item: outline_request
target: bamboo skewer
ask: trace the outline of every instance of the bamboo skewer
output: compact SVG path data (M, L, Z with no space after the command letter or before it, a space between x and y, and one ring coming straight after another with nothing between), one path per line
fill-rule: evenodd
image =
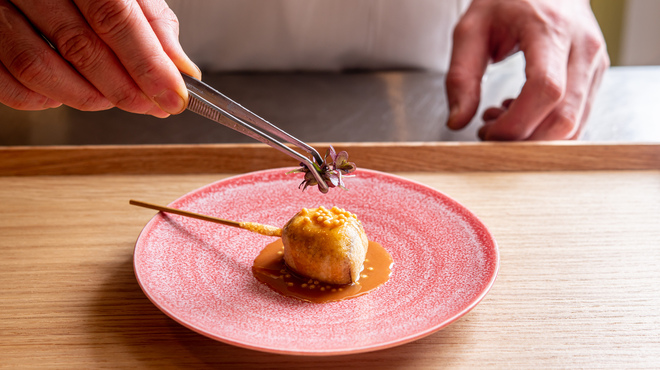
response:
M163 212L171 213L183 216L221 224L227 226L236 227L263 235L282 237L282 229L274 226L267 225L251 222L238 222L195 213L178 209L168 207L145 202L131 199L129 204L145 208L147 208Z
M236 227L240 227L240 222L222 219L200 214L195 213L178 209L168 207L145 202L131 199L129 202L132 205L138 206L155 210L163 212L166 212L188 217L199 219L203 220L222 224L228 226Z

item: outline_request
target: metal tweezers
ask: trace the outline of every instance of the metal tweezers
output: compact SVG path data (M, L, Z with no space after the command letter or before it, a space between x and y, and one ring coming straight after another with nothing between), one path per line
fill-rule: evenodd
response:
M208 85L192 77L181 73L189 94L189 101L187 109L268 145L296 159L306 166L313 175L318 183L321 191L325 194L328 190L328 186L310 159L289 147L285 143L291 144L310 154L319 167L323 167L324 160L314 148L299 140L265 120L248 110ZM283 141L278 141L274 136Z

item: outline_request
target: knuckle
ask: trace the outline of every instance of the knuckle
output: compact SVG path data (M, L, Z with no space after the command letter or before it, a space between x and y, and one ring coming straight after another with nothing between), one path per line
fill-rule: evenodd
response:
M155 20L164 23L168 27L172 28L178 32L179 28L179 22L177 17L175 13L168 7L163 7L158 13Z
M27 89L4 89L0 91L0 102L11 108L19 110L32 110L43 109L46 98L41 96L37 97Z
M55 43L62 57L74 65L77 69L86 70L94 67L98 62L100 55L100 44L98 39L89 31L82 27L74 27L64 27L57 30L54 34Z
M123 110L135 113L145 113L155 105L152 102L148 100L142 92L136 88L128 90L122 89L114 93L112 101L115 106Z
M568 28L568 22L565 16L556 9L549 7L543 10L543 14L541 15L539 20L550 30L557 33L565 33Z
M550 118L550 126L548 130L551 138L556 139L567 139L573 136L576 132L579 126L578 118L578 113L573 110L563 109L554 112Z
M128 24L133 11L130 1L124 0L97 0L91 2L88 10L87 19L90 24L99 35L110 35L120 33Z
M500 138L511 141L521 141L526 139L531 133L531 129L526 122L516 121L509 127L505 130L502 130Z
M0 64L0 103L17 110L42 110L48 108L45 104L49 101L47 97L32 90L21 84L8 74Z
M16 79L25 84L32 85L36 85L48 82L48 81L51 76L50 69L48 65L47 59L43 53L29 49L25 49L18 52L7 65L7 69L14 75Z
M151 81L155 84L159 78L162 74L162 65L159 60L157 60L155 56L150 58L143 58L140 63L136 65L134 70L135 74L138 78Z
M456 86L460 85L464 83L468 80L466 73L459 68L457 67L453 67L446 76L446 78L445 82L447 86Z
M450 88L459 88L463 90L467 89L472 90L479 90L479 84L481 83L482 77L478 72L465 65L458 63L452 63L445 78L445 85Z
M581 46L582 52L590 59L595 59L598 55L603 53L605 48L605 44L604 40L600 37L592 34L585 35L585 37Z
M589 56L590 60L595 61L596 69L604 70L609 68L611 62L605 44L601 43L599 47L594 49Z
M603 58L602 56L601 61L599 67L601 70L605 70L609 68L611 64L611 62L608 53L603 53Z
M77 97L75 104L70 105L77 109L84 111L96 111L103 110L108 108L105 98L101 94L98 93L94 94L84 94Z
M454 28L453 33L453 38L454 42L461 40L471 33L470 32L474 30L477 25L477 18L466 15L458 22Z
M527 16L532 23L539 26L548 33L563 34L569 33L571 28L571 22L570 17L564 8L553 6L547 3L537 2L527 2Z
M531 82L534 89L536 91L548 100L554 103L559 102L563 98L565 91L565 86L563 82L558 79L558 77L554 76L549 73L542 73L541 75L535 78Z
M529 8L526 14L525 23L529 27L528 32L534 32L541 36L550 40L556 45L566 45L570 42L572 29L570 20L559 10L554 7L538 4L527 4Z
M579 118L577 112L573 110L568 110L564 109L557 113L555 117L555 121L554 126L559 128L563 130L567 130L567 132L571 132L577 125L578 119Z

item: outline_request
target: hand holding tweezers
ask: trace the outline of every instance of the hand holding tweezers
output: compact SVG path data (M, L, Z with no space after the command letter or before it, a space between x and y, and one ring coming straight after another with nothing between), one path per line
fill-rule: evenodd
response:
M324 160L315 149L287 133L238 104L208 85L188 75L182 74L183 79L189 92L189 101L187 109L246 135L270 146L296 159L307 167L319 184L319 189L325 194L328 190L328 186L321 176L313 162L307 157L290 148L285 143L291 144L310 154L320 169L323 167Z

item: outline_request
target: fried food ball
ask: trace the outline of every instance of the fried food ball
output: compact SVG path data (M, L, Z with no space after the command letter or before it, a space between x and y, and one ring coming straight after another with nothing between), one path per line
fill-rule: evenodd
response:
M351 284L357 282L363 269L369 242L361 224L355 215L342 209L335 207L329 210L322 206L316 209L308 209L304 208L293 217L283 228L284 260L288 267L297 274L327 283L334 284Z

